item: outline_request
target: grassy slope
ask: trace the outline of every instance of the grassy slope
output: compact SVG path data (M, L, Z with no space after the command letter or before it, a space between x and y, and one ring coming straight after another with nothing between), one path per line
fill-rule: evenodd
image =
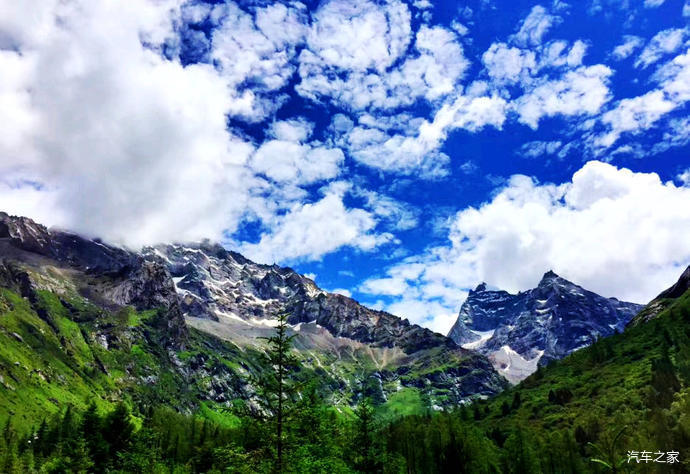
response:
M156 310L140 312L125 308L113 313L107 312L74 293L59 296L48 291L38 291L38 301L33 304L8 289L0 288L0 427L10 417L16 426L32 427L44 418L70 405L82 410L92 398L104 409L123 399L136 406L165 405L183 412L194 412L227 427L236 423L236 417L221 410L218 393L232 400L251 375L262 371L263 362L257 349L242 348L191 328L185 348L172 354L159 342L162 338L155 323L158 314ZM334 375L306 360L296 376L303 382L318 381L320 394L336 394L341 403L340 412L351 416L349 406L355 390L380 396L381 381L367 375L378 369L368 357L355 357L346 361L331 360L325 352L319 356L327 367L338 368ZM416 390L407 388L395 393L378 411L385 417L424 412L430 400L424 400ZM423 363L413 371L426 371ZM103 337L107 333L107 344Z
M505 432L520 429L544 439L554 439L557 433L564 436L575 436L583 446L588 440L602 447L607 445L614 434L626 427L617 452L619 457L628 450L680 450L682 459L690 460L690 296L688 292L675 301L654 320L605 339L541 370L513 388L497 396L482 406L483 419L477 423L487 431L494 430ZM663 357L664 347L668 348L675 376L683 385L675 395L669 407L652 401L659 398L659 392L652 381L652 364ZM549 391L556 391L573 394L569 401L549 401ZM667 379L656 382L662 391L672 385ZM516 392L522 400L518 408L512 408ZM505 405L509 407L509 413L504 415Z
M136 312L128 307L113 314L105 312L78 298L61 301L54 293L39 291L39 298L34 307L27 300L4 288L0 288L0 424L11 416L16 424L28 426L68 405L83 409L91 398L104 407L121 398L139 404L165 404L184 411L200 407L199 400L201 392L209 389L213 373L227 374L238 368L239 350L227 344L192 330L186 353L181 353L180 357L190 363L203 364L207 370L189 383L174 366L165 347L158 343L159 335L153 323L158 311ZM96 338L97 334L108 333L108 348ZM205 402L206 413L218 407L212 402ZM257 355L242 353L246 365ZM219 363L229 371L213 371Z

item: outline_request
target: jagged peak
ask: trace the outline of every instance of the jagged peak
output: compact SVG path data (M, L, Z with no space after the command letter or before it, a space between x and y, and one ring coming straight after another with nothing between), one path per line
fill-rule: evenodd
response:
M470 293L474 293L483 292L487 290L487 285L485 282L481 282L474 290L470 290Z
M553 284L557 282L562 283L572 283L563 278L557 274L552 270L548 270L542 277L538 285L538 287L548 286Z

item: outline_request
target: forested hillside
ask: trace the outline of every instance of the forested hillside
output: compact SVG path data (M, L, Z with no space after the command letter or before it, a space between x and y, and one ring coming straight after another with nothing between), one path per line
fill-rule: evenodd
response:
M322 401L313 379L301 377L290 356L289 337L285 337L283 349L268 351L269 358L284 354L286 363L274 365L273 376L258 382L262 401L275 402L279 393L283 394L282 434L277 435L277 413L258 412L242 404L214 416L176 414L169 408L130 401L113 405L88 403L88 395L79 403L44 417L35 417L32 426L19 413L4 422L2 437L2 468L4 472L24 472L41 467L48 472L120 470L128 472L273 472L280 468L284 472L498 472L515 473L614 472L650 472L687 472L690 453L690 293L686 293L651 321L602 340L540 370L519 385L491 399L440 414L417 402L407 406L414 414L401 415L363 400L352 413L336 409ZM678 452L679 463L627 463L627 451ZM276 384L277 368L283 368L284 384L280 392ZM23 303L5 293L2 304L19 306ZM278 464L277 445L281 445L282 461Z

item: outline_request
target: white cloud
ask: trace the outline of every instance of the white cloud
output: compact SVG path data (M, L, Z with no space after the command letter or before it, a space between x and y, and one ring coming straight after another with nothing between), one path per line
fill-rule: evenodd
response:
M549 269L599 294L642 303L646 302L675 281L690 261L690 241L683 237L690 232L690 217L686 211L690 196L690 188L662 182L655 173L636 173L594 160L586 164L573 175L572 181L559 185L537 183L527 176L513 175L506 187L479 208L468 208L458 213L449 233L448 245L430 248L423 254L408 258L390 268L384 277L366 281L359 287L362 291L392 295L396 303L387 307L404 315L404 308L416 303L419 313L439 317L429 324L448 329L452 320L447 317L449 311L456 314L467 290L482 280L512 292L534 287L544 272Z
M583 66L583 60L587 51L587 44L581 40L574 41L554 40L542 44L542 37L550 27L561 21L560 17L552 16L542 7L537 4L523 22L519 32L509 38L508 42L493 43L482 55L482 62L489 80L485 85L485 95L490 91L506 100L507 104L505 112L515 112L520 122L537 129L542 118L559 116L582 117L596 115L610 98L609 83L613 70L602 64ZM475 81L468 89L479 82Z
M689 187L690 187L690 168L689 168L684 171L683 172L678 174L677 179L681 182L682 182L684 186Z
M444 176L448 173L447 166L450 160L448 156L439 151L449 132L456 129L463 129L475 132L487 126L501 128L505 120L507 103L504 99L496 96L486 96L474 97L462 95L446 103L436 112L432 121L422 120L415 131L408 135L387 133L380 129L363 126L354 127L343 138L349 151L355 159L369 166L388 171L407 174L414 173L423 178L436 178Z
M613 145L623 133L628 132L633 134L641 132L651 128L663 117L670 112L677 109L690 101L690 49L684 54L677 56L672 60L658 68L652 78L658 85L657 89L651 90L643 95L619 101L614 108L603 114L601 119L604 124L608 126L608 131L597 136L594 141L594 145L599 148L599 152ZM682 145L685 134L685 127L678 122L670 122L665 134L664 141L658 143L652 148L658 152L663 151L671 146Z
M396 1L389 2L382 7L369 1L358 2L343 0L331 0L322 5L313 17L313 26L308 34L307 47L328 66L349 70L364 71L372 69L382 72L402 55L411 40L410 15L408 8L404 3Z
M685 53L675 57L672 61L660 67L655 74L654 78L671 100L680 105L690 100L690 48Z
M642 37L631 35L627 35L623 37L623 41L620 45L616 46L612 52L612 56L617 60L622 60L627 58L637 49L642 46L644 41Z
M412 39L407 7L392 1L383 9L367 2L360 3L356 7L346 2L338 0L326 4L316 15L307 43L307 48L300 55L299 73L302 81L295 88L302 95L316 101L327 100L354 111L369 109L387 109L410 105L421 99L432 101L452 92L468 66L455 33L441 27L421 26L415 35L413 52L395 67L391 67L401 56ZM354 28L365 28L364 33L348 33ZM370 44L364 44L352 38L369 39ZM331 11L333 5L340 6L335 12ZM360 26L361 21L369 26Z
M602 115L602 122L609 126L610 130L598 139L597 144L601 146L608 147L615 143L624 132L636 133L648 129L664 115L676 107L675 103L667 99L663 91L655 90L644 95L633 98L621 100L615 108Z
M344 159L342 151L336 148L314 147L284 140L270 140L263 143L256 151L249 162L252 170L266 176L275 182L282 183L288 182L298 185L304 185L323 180L334 178L339 174L341 165Z
M285 216L274 216L267 231L262 234L259 243L244 243L239 246L241 252L251 258L261 262L281 262L314 260L343 246L348 246L367 251L393 240L390 234L376 234L372 232L378 222L372 214L362 209L347 209L343 202L343 196L346 186L332 186L327 189L323 198L315 203L296 203Z
M27 189L2 187L2 200L4 209L37 217L46 222L131 245L167 239L218 238L225 229L233 230L244 210L252 178L243 166L253 147L226 130L226 113L237 104L224 79L209 65L182 66L177 60L166 60L158 53L173 31L179 10L174 2L131 1L116 8L97 2L45 2L33 6L33 14L25 14L21 2L4 2L0 37L13 48L0 52L2 75L0 79L0 118L4 128L0 140L0 172L4 178L11 173L43 184L42 195L30 191L35 208L17 198Z
M562 146L562 141L531 141L533 142L528 142L522 145L520 149L520 154L527 158L535 158L547 155L554 155Z
M515 43L521 46L535 46L541 44L543 37L552 26L563 20L559 16L550 15L544 7L540 5L536 5L532 9L527 17L523 21L518 32L512 38Z
M682 10L682 15L685 17L690 17L690 2L689 2L686 0Z
M408 230L414 228L418 225L418 212L411 206L386 195L373 191L362 188L357 188L353 190L352 194L365 200L364 208L371 210L377 218L378 221L384 223L392 229L397 230Z
M684 43L690 32L686 29L668 29L659 32L652 38L642 51L640 55L635 62L635 66L645 68L656 62L665 55L670 54L678 50Z
M352 296L350 291L347 289L341 288L338 288L331 290L331 293L339 294L347 297L351 297Z
M515 101L514 105L520 121L534 129L538 127L541 118L559 115L572 116L597 114L610 97L608 85L612 70L603 65L593 65L595 66L582 67L566 72L561 78L554 80L544 80Z
M666 0L644 0L644 6L647 8L655 8L660 6L664 4Z
M536 55L534 51L511 47L504 43L494 43L490 47L482 56L482 61L488 73L492 80L499 84L512 84L527 80L531 74L537 70Z
M262 120L282 105L267 94L284 87L297 68L293 64L296 48L303 40L307 30L304 24L303 13L296 9L276 3L255 10L253 15L244 11L236 4L229 2L214 8L212 15L219 26L213 31L211 57L218 63L223 76L232 90L237 90L238 99L242 100L243 107L233 110L234 114L252 121ZM247 82L251 82L251 89L244 87Z
M295 17L300 12L276 5L255 9L251 16L230 4L219 7L180 10L174 2L133 1L115 9L99 2L43 3L32 15L25 14L20 3L1 3L0 41L12 49L0 49L0 117L4 128L0 138L0 201L4 210L133 247L157 242L228 238L246 220L255 221L263 231L261 242L247 247L255 257L268 259L317 258L344 245L367 251L393 238L388 234L375 234L378 216L362 209L348 209L341 200L347 186L333 186L314 203L303 186L338 177L344 156L341 150L310 139L314 125L300 118L273 122L266 132L266 141L255 145L229 131L226 117L257 108L256 98L267 91L282 87L291 67L282 61L291 55L290 44L300 36ZM220 68L207 64L182 65L178 59L163 56L164 44L176 44L177 26L183 17L190 21L211 21L221 25L213 37ZM260 77L256 95L241 85ZM234 63L220 53L243 56ZM236 34L253 29L246 38Z
M299 186L334 178L340 173L340 168L344 160L344 154L340 149L324 147L317 144L303 143L310 137L313 130L313 124L299 119L273 122L268 135L274 138L266 141L261 144L249 161L251 169L279 183L288 183Z

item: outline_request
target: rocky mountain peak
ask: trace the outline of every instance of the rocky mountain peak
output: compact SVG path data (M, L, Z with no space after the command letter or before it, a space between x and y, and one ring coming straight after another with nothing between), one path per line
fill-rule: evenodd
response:
M456 322L448 336L465 348L477 350L489 356L497 369L512 381L519 381L535 370L537 366L562 357L624 327L642 306L632 303L622 302L614 298L605 298L587 290L561 277L550 269L544 275L536 288L515 294L498 290L471 292L461 308Z
M474 290L470 290L470 293L476 293L483 292L487 290L487 285L485 282L481 282Z
M553 270L548 270L542 277L537 287L541 287L557 285L573 285L572 283L556 274Z
M166 325L169 343L173 346L183 345L187 332L171 276L166 266L145 260L137 253L64 231L47 228L26 217L14 217L0 211L0 256L2 260L24 268L30 268L31 272L14 273L25 279L43 273L46 266L53 266L70 275L72 281L66 285L108 308L131 305L138 309L160 309L167 316L161 319L161 323ZM45 284L38 282L24 283L22 287L31 292L34 287L41 288ZM32 294L22 294L32 300Z

